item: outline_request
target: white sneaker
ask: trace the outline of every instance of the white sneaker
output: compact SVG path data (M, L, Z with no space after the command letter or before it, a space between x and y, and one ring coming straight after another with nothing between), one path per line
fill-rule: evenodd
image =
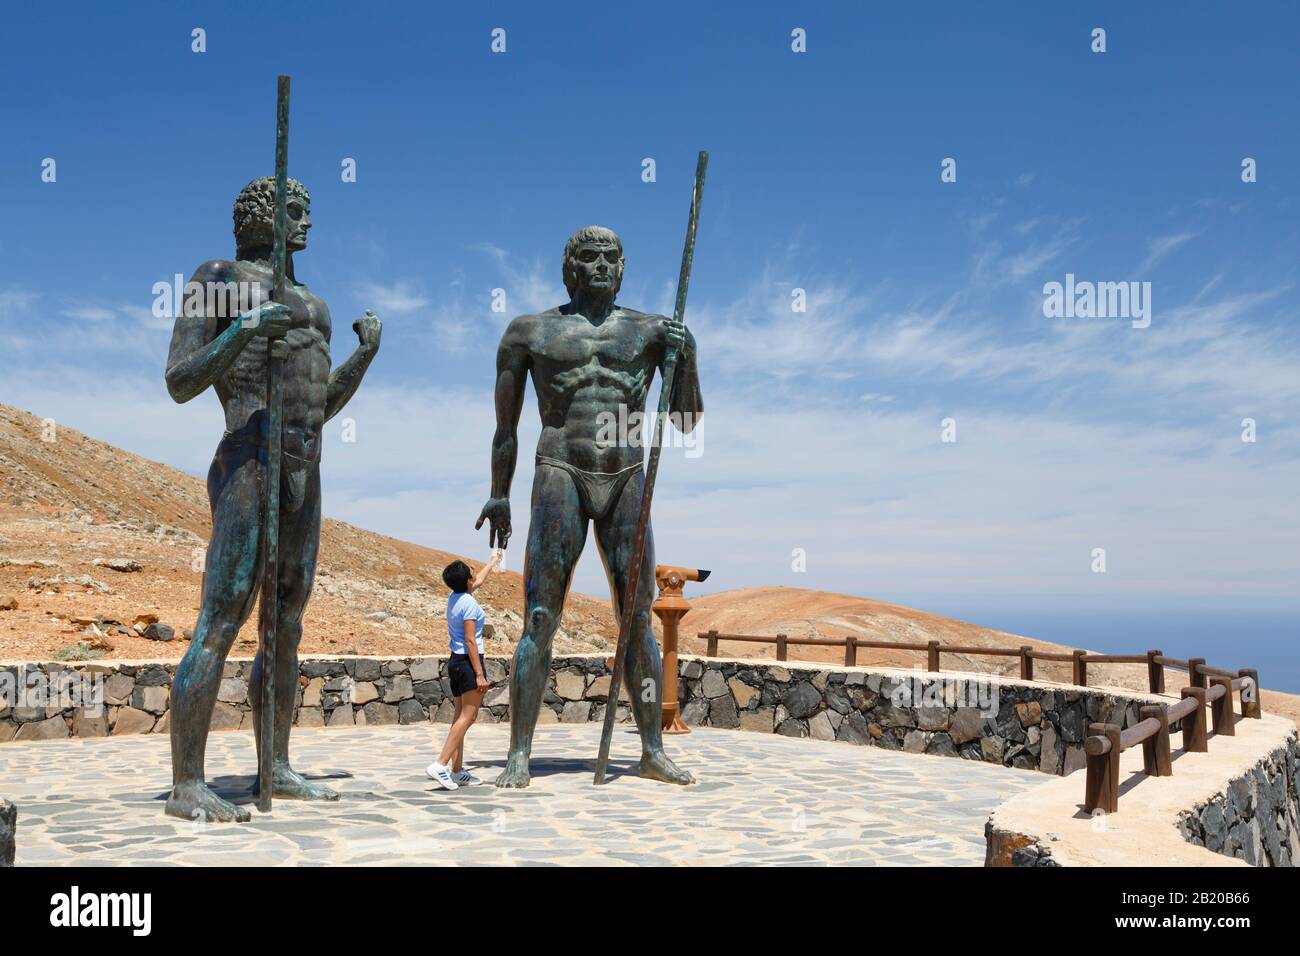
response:
M426 774L444 789L451 791L458 789L459 785L447 767L434 760L426 769Z
M463 770L453 775L457 784L462 787L479 785L483 782L467 770Z

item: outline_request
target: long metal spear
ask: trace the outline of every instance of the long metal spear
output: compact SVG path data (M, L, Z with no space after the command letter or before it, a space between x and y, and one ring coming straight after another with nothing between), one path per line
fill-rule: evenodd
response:
M669 346L664 359L661 388L654 430L654 439L647 464L632 552L620 604L620 626L594 779L596 786L604 782L622 678L622 672L637 608L636 603L646 547L652 498L658 469L664 428L670 404L678 354L674 347ZM699 152L673 316L678 323L683 322L694 253L699 214L709 154L703 150Z
M278 548L283 396L282 385L284 359L276 354L275 341L267 339L267 391L268 449L264 499L263 546L263 574L260 599L262 652L260 733L258 763L258 810L266 813L272 809L273 772L275 736L275 675L279 571ZM287 217L287 164L290 76L280 75L278 80L272 268L273 272L273 302L284 303L286 275Z

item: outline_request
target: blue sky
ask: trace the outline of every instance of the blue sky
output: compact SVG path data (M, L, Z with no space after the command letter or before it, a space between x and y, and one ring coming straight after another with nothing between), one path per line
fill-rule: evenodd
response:
M334 312L336 363L353 348L350 320L369 306L385 320L384 347L351 407L358 442L342 444L335 420L325 454L326 513L384 532L481 557L487 540L471 528L487 492L493 353L507 317L490 312L491 289L505 288L510 315L562 302L559 254L570 231L595 221L621 232L628 262L621 300L643 310L670 308L696 149L712 155L687 321L699 341L706 414L701 456L666 451L655 511L659 559L718 569L709 587L779 584L870 594L1014 628L1017 608L1144 609L1171 630L1195 607L1268 614L1293 638L1300 523L1300 336L1297 332L1297 9L1291 4L1187 4L1140 10L1129 4L843 4L463 5L315 3L301 20L289 4L17 7L0 39L4 133L0 146L0 341L12 355L0 399L200 475L222 427L214 395L175 407L161 381L170 325L151 316L152 284L232 252L230 205L245 181L272 171L274 75L293 74L291 172L312 190L314 229L297 271ZM1043 317L1043 285L1070 273L1082 280L1151 282L1152 323ZM530 394L513 497L517 527L525 526L536 417ZM589 546L576 586L603 594L605 579ZM207 53L191 53L192 28L207 30ZM1258 161L1258 182L1241 182L1242 158ZM957 182L939 181L943 158L957 159ZM793 28L807 30L807 53L790 51ZM40 181L43 158L57 160L57 183ZM357 160L357 183L340 181L343 158ZM506 29L506 53L489 52L494 27ZM957 421L957 442L940 442L942 419ZM807 312L790 311L793 288L807 290ZM1257 420L1258 441L1240 441L1244 417ZM1092 573L1093 548L1106 548L1107 573ZM1107 29L1107 52L1089 50L1096 26ZM657 182L641 182L643 158L655 158ZM792 571L793 549L807 553L806 572Z

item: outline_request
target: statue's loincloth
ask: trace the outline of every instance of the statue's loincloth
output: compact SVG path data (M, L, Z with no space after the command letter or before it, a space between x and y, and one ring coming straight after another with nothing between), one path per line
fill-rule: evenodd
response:
M313 455L305 456L285 450L282 437L281 460L281 512L294 513L301 507L305 499L307 480L313 469L318 466L320 459L320 449L318 441ZM251 446L263 451L267 450L267 439L262 430L246 427L234 432L227 430L223 436L223 443Z
M537 454L535 464L549 466L564 471L572 478L586 517L592 520L603 518L617 499L628 479L641 468L640 462L616 472L593 472L580 469L567 462Z

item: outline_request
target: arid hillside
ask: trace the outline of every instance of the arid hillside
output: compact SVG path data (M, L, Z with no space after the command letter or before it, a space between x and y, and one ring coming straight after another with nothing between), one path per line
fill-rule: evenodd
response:
M121 658L180 658L187 646L185 632L193 627L199 605L202 551L211 527L204 481L61 427L51 433L32 415L0 404L0 609L0 660L51 659L88 643L90 656ZM440 570L457 556L393 539L326 518L316 584L304 624L304 653L414 654L446 652L445 589ZM592 652L611 648L617 632L608 603L575 593L568 603L556 644L559 652ZM509 654L521 631L522 581L517 572L495 573L477 594L493 625L488 652ZM172 629L175 638L167 643L142 636L151 618ZM235 653L248 655L255 647L255 614L242 632Z

